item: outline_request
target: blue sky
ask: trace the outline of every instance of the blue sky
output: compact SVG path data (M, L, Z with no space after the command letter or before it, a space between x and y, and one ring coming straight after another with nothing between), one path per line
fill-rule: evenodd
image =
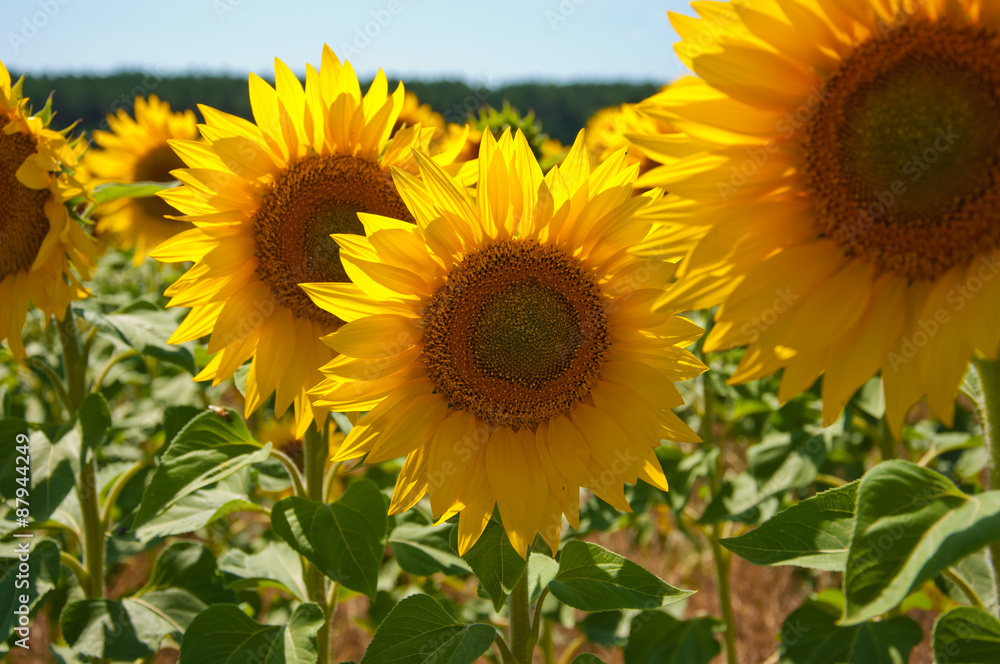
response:
M667 10L691 12L683 0L510 0L494 3L447 0L170 0L166 2L134 0L3 0L0 4L0 59L12 70L33 73L103 73L125 69L165 75L187 72L272 75L274 57L279 57L301 75L307 62L318 64L324 41L352 63L364 78L383 68L390 77L418 79L455 78L488 86L515 81L648 81L664 83L683 74L672 47L677 38L666 17Z

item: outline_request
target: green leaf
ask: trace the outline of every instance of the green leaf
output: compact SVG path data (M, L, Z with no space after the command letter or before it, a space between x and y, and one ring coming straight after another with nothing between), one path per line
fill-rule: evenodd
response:
M42 522L50 518L68 498L76 498L72 494L76 485L76 478L79 472L80 440L77 430L70 429L53 442L40 432L33 432L30 443L32 488L30 496L31 508L31 518L37 522Z
M823 435L810 436L801 430L790 433L770 436L750 448L748 452L748 461L751 467L751 472L758 484L757 502L793 489L807 487L814 481L819 470L827 456L828 447Z
M378 628L360 663L361 664L472 664L489 649L496 636L496 630L490 625L457 623L439 603L429 596L418 594L405 598L387 615Z
M270 453L270 443L262 447L249 433L242 418L235 411L227 410L224 414L208 411L190 421L177 435L164 454L145 491L134 522L136 528L150 521L156 516L165 512L182 498L201 488L214 483L249 465L266 460Z
M80 429L81 453L81 465L85 460L89 451L97 449L108 437L108 432L112 424L111 416L106 399L101 394L88 394L81 403L78 413L78 421Z
M511 591L523 572L526 563L509 542L502 525L491 519L488 523L483 533L473 546L462 557L469 565L479 581L482 588L491 600L497 612L501 609ZM452 535L452 543L457 551L457 529Z
M157 516L135 529L135 536L141 542L148 542L158 537L188 533L199 529L233 512L242 511L254 512L266 514L267 510L249 499L246 491L233 490L236 483L232 475L212 488L201 489L183 497Z
M262 549L254 553L247 553L238 549L230 549L219 559L218 568L227 578L227 587L238 589L262 587L274 587L285 591L301 601L308 597L308 591L303 583L301 566L298 554L283 542L270 542Z
M843 624L857 624L893 609L915 588L934 577L948 566L973 553L995 539L1000 529L1000 491L992 491L973 496L965 495L947 478L934 471L903 461L889 461L878 465L861 479L856 510L856 524L849 552L844 584L846 603Z
M13 499L16 495L16 490L20 485L16 482L16 477L25 477L17 472L17 468L24 466L16 463L16 458L21 455L16 449L24 441L29 444L29 455L30 453L30 432L27 423L21 419L6 418L8 419L0 419L0 441L4 441L4 444L0 444L0 497L7 499ZM31 465L35 465L35 460L31 458ZM30 473L34 475L34 468Z
M685 598L694 592L675 588L634 563L593 543L575 540L568 543L561 552L559 562L559 572L549 585L550 592L558 599L569 606L585 611L605 611L619 609L647 609L656 608Z
M455 526L444 524L440 526L407 523L393 529L389 537L388 541L401 568L408 573L426 577L439 571L451 576L470 574L469 565L450 550L449 535L452 530L458 530Z
M867 622L850 626L837 626L838 608L825 603L811 602L793 611L786 619L782 628L780 652L780 664L868 664L874 662L890 664L907 664L912 649L923 639L920 625L907 616L898 616L876 622Z
M606 647L622 647L627 643L629 622L624 611L607 611L590 613L577 623L577 627L581 630L590 643Z
M177 366L193 374L197 373L193 354L187 346L169 344L168 340L177 327L177 320L173 313L157 310L136 310L126 313L105 314L85 309L74 310L98 329L102 336L117 346L131 348L143 355Z
M256 664L316 664L318 655L316 634L324 620L323 612L317 604L305 603L296 607L287 625L274 626L257 623L233 605L218 605L210 607L196 617L186 632L180 651L180 664L245 664L249 662Z
M122 198L139 198L155 196L159 192L176 187L180 184L178 181L164 182L149 181L145 182L119 183L111 183L99 185L93 189L93 200L97 205Z
M936 662L952 664L994 664L1000 661L1000 622L992 615L982 609L971 607L959 607L942 614L934 626L933 637L933 648Z
M607 664L595 655L589 653L581 654L574 658L571 664Z
M721 647L714 635L720 624L714 617L704 617L683 621L659 611L646 611L633 618L627 644L624 649L625 664L707 664L720 653Z
M993 574L990 550L986 548L964 558L951 566L953 572L963 579L977 594L988 612L995 614L1000 606ZM938 582L944 586L952 599L961 603L968 603L968 599L964 592L950 580L943 577L938 577Z
M318 503L297 497L282 499L272 509L272 527L275 533L316 566L323 574L349 588L375 598L377 577L383 554L387 519L385 501L374 483L367 480L358 480L351 484L343 496L333 504Z
M755 529L741 536L719 540L721 544L738 555L756 565L794 565L826 570L842 571L846 563L854 522L854 507L858 486L858 481L845 486L826 491L796 504L772 517Z
M126 598L120 601L92 599L73 602L62 611L60 622L64 637L74 651L91 657L130 661L140 658L153 657L164 637L170 636L179 644L185 631L199 613L205 609L205 604L184 590L174 588L146 593L139 597Z
M235 593L222 587L221 579L218 575L215 555L199 542L189 541L172 542L161 551L154 563L149 580L139 592L141 594L155 590L173 587L185 589L206 604L227 603L236 602Z
M27 574L20 572L19 567L20 560L16 557L0 580L0 643L5 642L18 624L19 616L14 612L26 604L30 612L34 608L40 598L57 586L60 574L60 557L58 545L51 540L42 540L35 544L31 539L15 539L9 546L14 555L23 552L24 545L28 547L28 562L29 568Z

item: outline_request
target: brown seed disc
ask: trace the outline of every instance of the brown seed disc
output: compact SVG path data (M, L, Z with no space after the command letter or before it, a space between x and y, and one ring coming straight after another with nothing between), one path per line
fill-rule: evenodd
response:
M807 126L805 141L805 177L819 233L838 242L849 256L857 257L912 280L931 279L1000 245L1000 186L1000 38L992 31L913 19L857 48L825 85L823 100Z
M293 164L276 179L263 196L260 208L253 218L259 278L270 286L277 302L292 309L296 316L309 318L331 328L339 327L341 320L315 306L298 284L305 283L349 281L340 260L339 247L330 235L336 233L364 234L364 227L356 215L360 211L413 222L412 218L396 191L388 175L374 163L351 155L309 156Z
M18 169L26 159L36 151L36 143L34 137L18 132L7 134L3 130L10 120L0 114L0 281L15 273L29 270L36 258L50 226L44 211L44 205L50 194L48 189L34 190L27 187L17 180L16 175Z
M431 380L453 407L465 409L492 424L517 428L536 425L564 412L586 397L600 375L610 343L600 289L581 262L560 249L531 240L502 240L466 257L452 269L446 281L424 309L424 356Z

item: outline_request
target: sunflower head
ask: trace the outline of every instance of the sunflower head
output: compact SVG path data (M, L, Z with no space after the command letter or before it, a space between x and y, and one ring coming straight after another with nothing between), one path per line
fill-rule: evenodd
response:
M169 139L194 140L198 137L197 121L192 111L172 112L169 103L161 101L153 94L147 99L139 96L135 99L133 119L124 108L107 117L108 131L95 130L93 138L99 149L88 151L84 162L93 174L96 184L103 182L167 182L175 180L170 172L185 165L168 144ZM133 264L140 265L151 248L189 226L187 223L166 218L178 212L163 200L155 197L122 198L98 206L93 212L99 220L97 228L99 234L111 234L124 249L135 247Z
M95 259L93 241L71 217L65 202L84 193L74 175L85 145L49 128L52 111L49 103L36 115L21 94L23 78L13 85L7 69L0 62L0 340L6 339L14 356L20 360L26 358L21 333L31 301L47 315L55 315L61 320L69 303L88 295L78 278L89 279L88 265Z
M860 384L881 371L890 426L897 436L910 405L925 395L934 412L949 425L957 390L973 351L995 358L1000 350L1000 279L995 279L1000 249L1000 15L992 3L946 0L912 3L893 0L784 0L773 4L695 3L699 18L677 15L670 17L682 38L676 52L700 78L679 82L639 108L681 130L683 139L656 142L648 135L642 148L663 165L645 174L644 183L670 190L669 221L695 241L679 271L679 283L664 300L666 306L695 309L721 304L706 350L749 346L733 381L749 380L784 370L779 397L785 401L823 377L824 419L831 424Z
M656 195L632 197L637 166L626 167L624 150L591 169L582 132L563 163L544 176L524 134L505 131L498 140L485 131L480 148L478 185L474 195L430 159L418 154L421 179L397 169L393 177L415 223L363 213L367 236L338 235L344 268L356 285L324 283L302 285L317 305L349 322L324 339L340 356L324 366L325 380L312 390L317 407L368 412L348 436L336 456L377 462L406 455L390 510L404 511L426 495L439 518L459 513L459 542L462 553L476 541L497 506L511 542L523 557L538 533L555 551L564 515L577 526L581 486L621 509L629 510L621 485L640 478L666 490L666 483L654 452L661 438L696 442L697 438L670 410L683 402L673 382L698 375L705 367L682 347L699 337L701 330L685 319L651 311L673 269L667 262L633 257L629 249L646 235L649 225L637 215Z
M623 104L619 106L605 108L598 111L587 121L587 146L590 157L595 164L599 164L623 147L629 147L628 163L639 163L641 175L655 164L644 153L641 148L629 139L630 134L646 134L655 136L674 132L671 126L667 123L641 113L634 104Z
M276 59L274 88L252 73L249 82L254 123L202 106L205 124L200 126L202 141L174 139L168 142L187 167L171 172L184 184L161 195L194 226L162 244L150 254L160 261L194 261L194 266L167 290L171 305L193 308L171 340L179 342L211 334L207 350L215 356L197 379L222 382L247 360L253 359L247 379L246 410L249 415L273 393L278 416L294 403L300 437L316 414L304 391L318 381L318 369L334 355L318 338L342 326L342 319L316 306L297 285L303 282L347 282L349 276L339 261L340 247L330 234L352 235L360 242L364 230L357 213L386 215L406 221L411 218L390 177L390 167L416 171L413 148L427 149L435 129L418 125L391 132L404 105L405 93L402 83L390 94L385 75L380 71L364 96L353 68L325 46L319 70L308 65L304 87L284 62ZM451 168L455 151L434 156L439 163Z

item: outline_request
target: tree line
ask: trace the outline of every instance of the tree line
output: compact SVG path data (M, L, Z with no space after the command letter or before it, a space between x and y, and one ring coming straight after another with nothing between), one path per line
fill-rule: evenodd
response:
M164 76L140 72L124 72L104 76L84 75L30 76L25 79L24 94L30 97L35 108L40 108L50 93L55 92L53 104L59 115L55 126L65 126L77 120L81 130L107 129L106 116L120 109L132 112L135 97L153 94L170 103L174 109L196 109L199 103L246 118L252 117L246 78L206 75ZM610 83L577 83L571 84L523 83L494 88L474 87L457 80L406 81L404 87L415 92L423 103L428 103L449 122L462 122L485 104L499 109L505 100L523 113L534 111L545 132L565 143L572 141L578 131L597 110L609 106L640 101L655 92L658 86L654 84Z

